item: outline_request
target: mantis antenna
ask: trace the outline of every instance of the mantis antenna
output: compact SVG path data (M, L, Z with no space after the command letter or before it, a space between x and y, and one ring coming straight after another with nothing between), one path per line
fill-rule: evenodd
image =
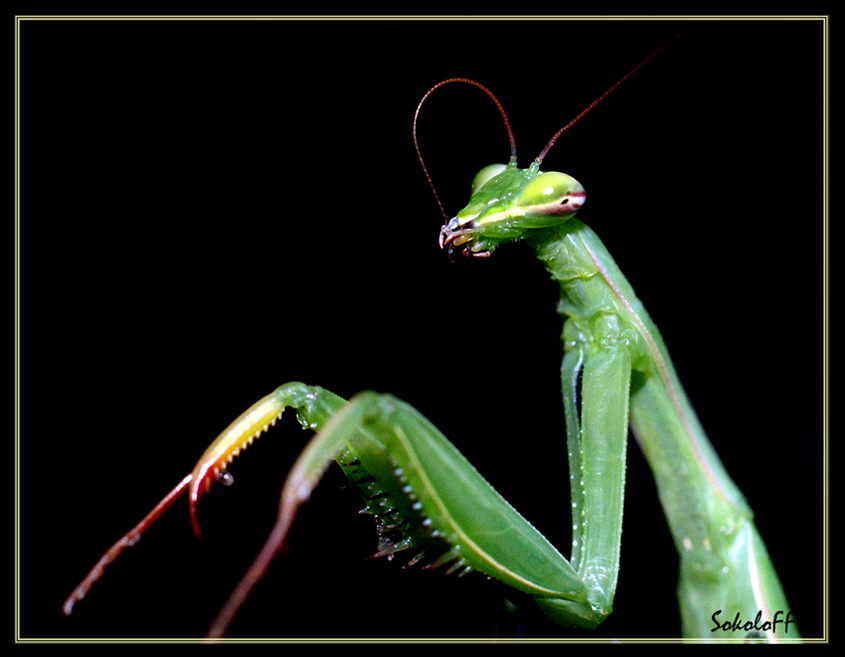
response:
M501 103L491 91L483 85L473 80L466 78L449 78L438 83L428 90L419 102L414 115L413 128L413 137L416 152L425 175L428 181L444 219L444 224L448 223L449 219L441 202L438 194L428 171L426 167L420 151L417 136L417 122L419 113L422 106L426 99L438 88L453 82L460 82L472 85L484 91L494 102L502 115L508 135L511 152L511 160L515 162L516 156L516 145L514 135L505 111Z
M685 29L674 36L661 46L655 50L609 88L557 132L550 140L535 161L539 165L545 157L558 138L582 118L600 102L644 65L678 38L687 30Z
M516 159L516 145L512 129L503 106L493 93L485 86L473 80L466 78L449 78L438 83L426 92L417 107L414 115L413 128L413 136L416 152L422 167L444 219L444 225L449 222L449 218L442 204L421 154L417 138L417 123L420 110L426 99L438 88L453 82L460 82L472 85L484 91L494 102L502 115L508 135L511 153L510 159L513 163ZM537 168L558 138L582 118L619 86L650 60L681 36L687 30L684 29L651 53L598 97L553 136L535 160Z

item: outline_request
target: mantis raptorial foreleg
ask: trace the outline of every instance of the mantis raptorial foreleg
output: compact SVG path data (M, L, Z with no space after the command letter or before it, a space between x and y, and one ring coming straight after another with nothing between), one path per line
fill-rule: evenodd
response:
M446 572L481 572L533 597L558 622L593 628L610 612L618 568L621 521L622 480L612 474L623 469L627 415L624 402L613 423L601 409L609 403L616 405L614 390L625 396L631 367L626 349L620 345L586 361L584 375L584 437L580 471L584 472L580 508L583 542L574 547L582 567L577 572L544 537L508 504L430 422L408 405L388 395L361 393L348 402L322 389L290 382L248 408L209 448L192 473L191 506L195 529L199 531L196 513L198 499L214 479L225 477L226 464L288 407L295 408L301 425L318 432L292 468L283 490L279 517L270 539L215 624L210 634L220 635L285 540L296 513L333 459L344 469L351 482L360 488L367 503L366 512L375 515L380 537L378 557L407 553L410 565L419 563L426 568L446 566ZM587 510L594 519L608 518L606 522L586 520ZM610 474L617 486L603 485Z
M285 384L244 412L208 448L190 476L191 519L199 535L197 503L214 480L226 480L226 467L255 437L268 429L287 407L295 409L301 426L318 432L293 467L284 486L279 517L270 539L213 627L211 634L220 636L283 543L299 506L306 500L332 460L337 461L352 482L360 488L367 503L366 512L375 515L380 538L377 557L407 553L410 565L419 563L426 568L446 566L446 572L465 574L477 570L537 599L541 607L558 622L590 628L598 625L611 610L618 572L623 482L627 420L627 384L631 369L627 346L613 343L591 358L577 357L583 368L582 440L574 458L579 503L573 505L573 519L579 518L573 549L577 572L559 552L496 492L440 432L412 407L390 396L364 392L347 403L326 390L297 383ZM70 601L67 610L88 591L88 581Z
M573 340L565 356L562 371L567 427L572 515L572 564L586 582L592 607L605 615L610 611L615 590L619 563L628 416L628 394L631 371L630 356L627 345L614 341L590 356L585 354L584 344ZM542 608L549 609L561 606L561 601L538 600ZM584 374L581 389L582 400L579 410L577 385L580 372Z

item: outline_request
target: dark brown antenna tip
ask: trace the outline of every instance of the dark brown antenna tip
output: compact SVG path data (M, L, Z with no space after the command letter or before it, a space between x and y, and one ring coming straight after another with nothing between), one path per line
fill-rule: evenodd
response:
M436 89L450 83L456 82L460 82L472 85L482 90L492 99L502 115L509 138L511 153L511 160L515 160L516 156L516 146L514 136L508 119L504 109L500 102L488 88L481 84L473 80L465 78L451 78L442 81L436 84L424 94L417 107L414 115L413 128L413 137L416 152L422 167L444 219L444 224L449 222L449 218L444 209L421 154L417 138L417 122L420 109L425 101Z
M591 103L573 119L558 131L547 144L535 161L539 164L545 157L558 138L582 118L600 102L644 65L686 32L688 28L685 28L662 45L650 54Z

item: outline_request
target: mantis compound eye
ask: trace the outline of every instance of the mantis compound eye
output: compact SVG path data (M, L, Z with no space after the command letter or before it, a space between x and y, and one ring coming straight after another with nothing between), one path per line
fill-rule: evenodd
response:
M495 164L493 165L489 165L481 169L475 176L472 182L470 197L473 196L488 182L507 169L507 164Z
M551 216L560 217L574 214L582 207L586 196L583 186L576 180L570 176L557 172L547 172L539 175L529 182L521 192L517 206L527 215Z

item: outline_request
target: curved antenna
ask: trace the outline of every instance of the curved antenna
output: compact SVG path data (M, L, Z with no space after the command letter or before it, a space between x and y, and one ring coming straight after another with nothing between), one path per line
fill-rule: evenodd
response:
M573 119L556 133L541 152L535 161L539 165L545 157L558 138L582 118L621 84L629 78L639 69L683 34L687 28L685 28L649 55L615 83L608 89L591 103Z
M512 162L516 159L516 146L514 136L511 127L504 109L500 102L488 88L473 80L466 78L449 78L438 83L428 90L422 98L417 107L414 115L413 128L413 136L415 149L422 167L444 219L444 224L448 223L449 218L444 209L429 173L426 167L418 145L417 132L417 122L420 109L423 104L433 91L444 85L454 82L460 82L472 85L484 91L494 102L502 115L508 135L510 145Z

